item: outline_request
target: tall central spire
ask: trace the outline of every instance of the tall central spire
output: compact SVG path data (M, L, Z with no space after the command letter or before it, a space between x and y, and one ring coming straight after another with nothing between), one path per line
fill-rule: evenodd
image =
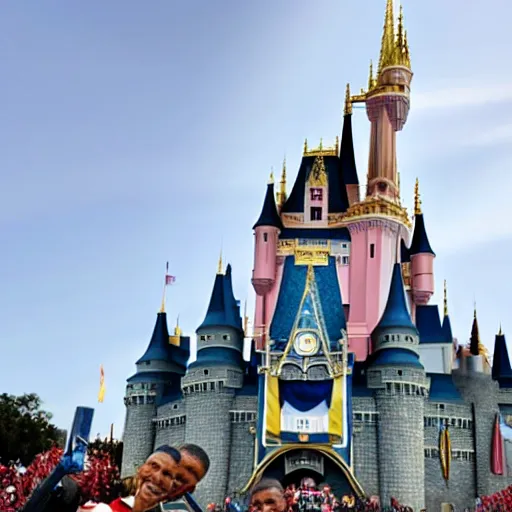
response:
M380 55L379 66L379 72L387 66L393 63L395 51L395 40L394 15L393 0L387 0L383 33L382 38Z

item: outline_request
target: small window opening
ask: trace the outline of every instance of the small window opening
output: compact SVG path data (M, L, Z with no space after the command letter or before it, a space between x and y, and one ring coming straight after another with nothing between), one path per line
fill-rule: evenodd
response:
M371 243L373 244L370 244L370 258L374 258L375 256L375 244Z
M264 233L263 236L263 238L264 242L268 242L268 233Z
M315 200L321 201L323 198L323 190L319 188L311 188L310 191L310 196L312 201L317 201Z
M398 372L397 370L398 376L402 376L403 375L403 371L402 370L398 370Z
M205 369L203 373L204 373L204 376L208 376L209 374L209 370Z
M320 207L311 207L311 221L318 221L322 220L322 208Z

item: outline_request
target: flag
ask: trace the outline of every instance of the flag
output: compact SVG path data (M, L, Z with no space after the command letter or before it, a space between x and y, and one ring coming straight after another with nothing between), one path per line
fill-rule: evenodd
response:
M104 372L103 365L101 365L100 368L100 387L98 395L98 401L99 403L103 403L104 399L105 391Z
M175 282L176 278L177 277L167 274L166 273L165 281L166 287L167 285L171 285Z
M504 475L504 441L500 426L500 416L501 415L497 414L495 420L493 431L491 451L491 472L495 475Z

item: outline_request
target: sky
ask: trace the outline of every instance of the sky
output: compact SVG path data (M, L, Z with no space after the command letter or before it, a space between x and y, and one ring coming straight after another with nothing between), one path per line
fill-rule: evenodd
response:
M105 435L113 422L116 436L123 434L125 384L149 341L160 304L166 260L178 281L168 291L167 309L171 328L178 313L183 332L192 335L206 312L221 246L225 261L232 263L235 295L252 309L254 293L250 284L253 256L252 224L258 217L271 168L278 172L286 155L290 182L297 173L305 137L312 146L321 139L328 144L339 134L346 82L356 91L367 84L369 59L378 60L385 0L257 0L134 1L2 0L0 7L0 100L0 343L1 351L0 393L38 392L58 427L69 428L76 405L96 407L93 431ZM427 231L435 253L436 293L431 302L442 304L443 279L447 279L452 328L460 343L469 340L475 300L483 342L491 349L500 323L512 337L510 254L512 250L512 68L507 65L512 49L509 34L512 5L508 0L488 0L487 4L465 0L403 1L414 73L409 120L398 136L398 159L404 205L412 208L414 180L419 177ZM353 120L359 179L365 181L370 126L364 109L355 109ZM100 364L105 367L106 393L104 404L97 404Z

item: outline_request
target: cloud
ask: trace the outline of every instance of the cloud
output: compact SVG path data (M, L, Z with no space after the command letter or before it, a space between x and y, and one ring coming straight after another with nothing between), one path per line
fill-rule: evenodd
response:
M439 89L422 92L415 92L412 96L412 103L411 107L415 110L426 110L447 108L468 107L476 107L486 105L491 103L512 101L512 83L507 83L488 86L484 88L481 84L467 87Z

